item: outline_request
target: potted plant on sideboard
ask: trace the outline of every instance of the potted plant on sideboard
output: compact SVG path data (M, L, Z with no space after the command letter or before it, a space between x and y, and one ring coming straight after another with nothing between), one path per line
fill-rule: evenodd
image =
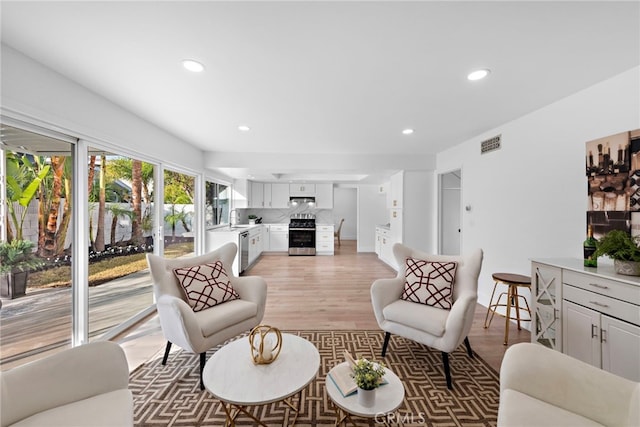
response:
M30 240L13 239L11 242L0 242L0 296L13 299L14 298L25 295L28 276L30 270L40 266L44 263L36 257L32 250L34 245Z
M614 267L616 272L620 274L627 275L640 276L640 247L638 246L640 242L640 238L631 236L628 232L621 230L612 230L607 233L598 241L597 248L594 254L597 257L605 255L614 260Z

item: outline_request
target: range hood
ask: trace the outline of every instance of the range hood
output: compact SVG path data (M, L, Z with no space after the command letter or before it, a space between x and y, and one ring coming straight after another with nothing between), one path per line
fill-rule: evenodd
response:
M315 197L305 196L294 196L290 197L290 205L292 206L309 205L315 205Z

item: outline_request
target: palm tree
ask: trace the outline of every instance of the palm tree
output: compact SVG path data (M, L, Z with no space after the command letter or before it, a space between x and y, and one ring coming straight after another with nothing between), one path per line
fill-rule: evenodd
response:
M142 162L138 160L132 160L132 205L133 209L132 230L132 243L136 245L143 243L142 222L142 199L141 201L142 193Z
M105 250L104 227L105 216L106 196L106 173L107 165L106 156L102 155L100 160L99 179L99 192L98 215L96 229L96 236L94 241L95 251L101 252Z
M119 218L124 217L131 219L133 218L133 212L130 210L120 206L117 204L112 204L106 209L111 213L112 217L110 235L110 244L113 246L116 242L116 231Z
M49 209L47 217L46 227L44 231L44 242L42 250L42 255L48 257L56 255L57 251L56 244L56 234L58 226L58 215L62 194L64 170L65 160L65 156L51 156L51 169L53 173L53 181L51 189L51 195Z

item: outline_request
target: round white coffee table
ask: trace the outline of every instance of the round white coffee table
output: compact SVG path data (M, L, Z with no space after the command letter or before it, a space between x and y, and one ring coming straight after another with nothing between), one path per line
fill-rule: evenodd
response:
M354 415L366 418L376 418L376 421L385 422L385 414L393 413L398 409L404 400L405 392L404 387L400 379L390 370L385 368L386 373L384 377L387 383L377 388L374 407L363 407L358 402L356 393L344 397L332 379L327 376L326 381L326 389L329 396L337 408L336 413L336 425L343 423L346 425L347 420L355 425L354 421L350 417ZM341 365L348 363L344 362Z
M293 424L300 410L301 391L315 378L319 369L320 356L316 347L306 339L290 334L282 333L282 349L277 359L270 364L254 365L251 355L251 347L248 337L243 337L226 345L214 353L205 366L203 372L203 382L207 390L220 400L227 416L226 425L235 425L234 419L240 411L261 425L266 425L245 410L245 406L261 405L279 401L283 401L296 412ZM300 392L296 408L286 399ZM232 415L231 406L237 409Z

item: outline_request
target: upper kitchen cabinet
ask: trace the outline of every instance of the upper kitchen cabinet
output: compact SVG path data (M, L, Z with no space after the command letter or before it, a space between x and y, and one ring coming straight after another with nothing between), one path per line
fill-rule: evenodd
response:
M248 208L249 206L250 181L242 179L239 179L235 181L234 180L232 196L233 204L233 209Z
M264 188L265 184L260 182L255 182L251 181L249 187L250 189L249 196L250 194L248 206L250 208L265 208L264 195Z
M309 184L305 183L299 184L289 184L289 190L290 196L316 196L316 184Z
M289 208L289 184L283 183L272 183L274 184L264 183L264 199L265 207L270 208Z
M403 208L404 182L404 172L402 171L391 176L390 185L390 190L387 194L388 207L392 209L399 209Z
M333 201L333 183L326 184L316 184L316 208L321 209L333 209L334 204Z

